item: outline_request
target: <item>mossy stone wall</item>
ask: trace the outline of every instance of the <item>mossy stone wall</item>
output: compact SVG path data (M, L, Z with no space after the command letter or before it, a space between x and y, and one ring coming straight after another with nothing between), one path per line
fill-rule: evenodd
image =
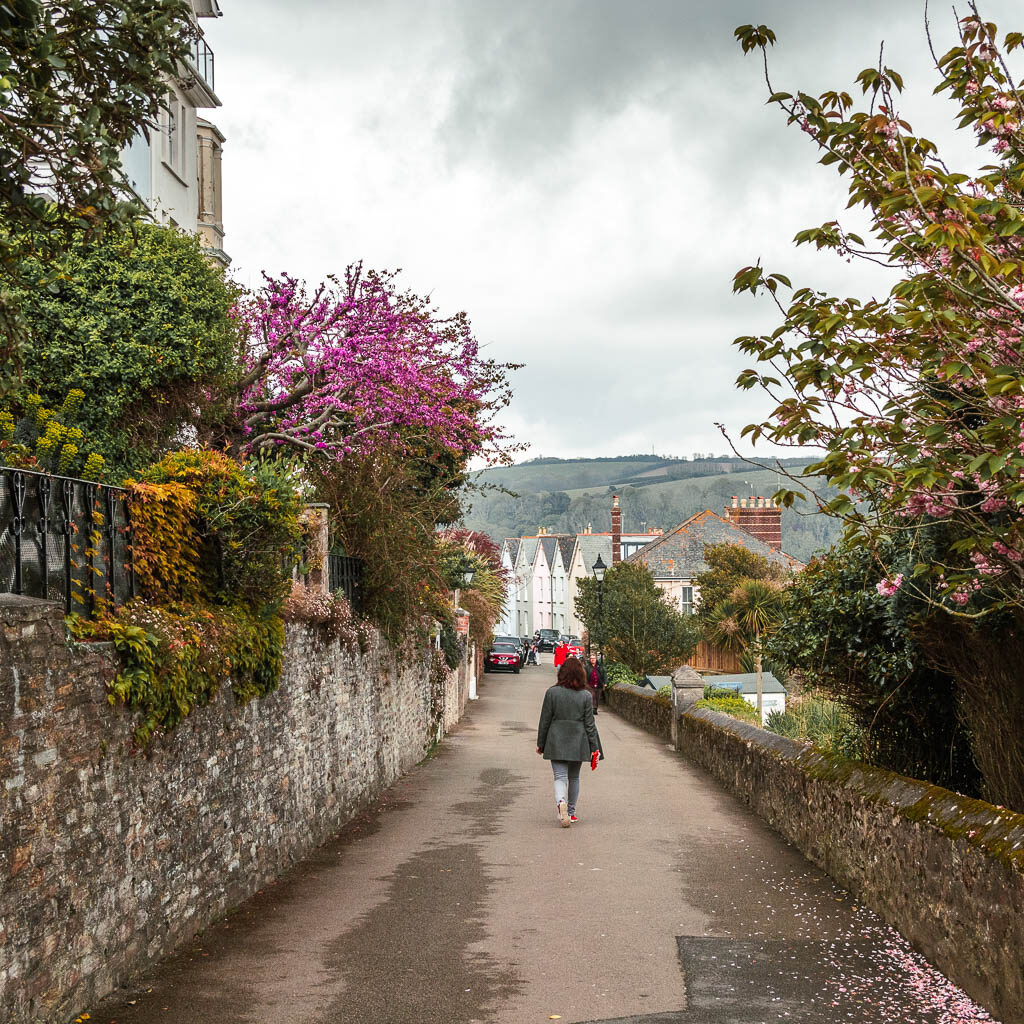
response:
M650 689L627 684L619 684L605 690L608 707L629 721L669 742L671 738L672 712L671 702L663 697L659 697Z
M364 655L351 655L308 626L288 626L282 681L278 691L238 708L228 687L144 751L133 750L134 719L121 708L108 705L106 686L116 671L107 646L67 643L61 606L0 595L0 1019L7 1024L65 1023L136 973L160 959L311 852L415 763L466 708L467 666L431 683L429 650L397 650L377 640Z
M713 775L828 874L891 924L936 966L1004 1024L1024 1024L1024 816L913 779L829 755L716 712L696 708L678 717L678 750Z

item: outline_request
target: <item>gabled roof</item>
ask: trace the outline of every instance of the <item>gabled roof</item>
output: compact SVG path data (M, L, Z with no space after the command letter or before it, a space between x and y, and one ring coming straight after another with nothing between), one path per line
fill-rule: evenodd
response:
M705 545L728 543L737 544L765 557L789 570L799 570L805 566L796 559L771 547L763 541L710 510L706 510L690 517L673 530L650 543L629 557L626 561L644 563L656 579L691 579L709 568L703 557Z
M543 551L548 567L552 567L554 562L554 555L557 545L559 539L555 536L545 536L540 538L540 545Z
M510 560L513 566L515 565L521 542L521 538L513 537L504 538L504 545L509 554Z
M594 563L600 555L605 564L610 567L612 559L612 543L610 534L582 534L577 536L575 548L578 550L584 566L585 571L588 575L592 572Z
M522 537L517 560L525 566L532 567L534 562L539 542L539 537Z
M576 541L576 537L571 535L566 535L557 537L563 566L567 572L569 569Z

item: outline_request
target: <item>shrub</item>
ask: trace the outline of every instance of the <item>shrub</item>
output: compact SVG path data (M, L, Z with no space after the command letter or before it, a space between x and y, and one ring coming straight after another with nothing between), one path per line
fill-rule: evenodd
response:
M464 646L453 624L446 621L441 623L440 632L440 649L447 667L453 670L458 667L464 652Z
M794 739L808 739L816 747L844 757L860 760L865 759L866 749L864 734L845 705L818 695L810 695L799 701L793 702L785 712L771 711L767 717L764 728L777 734Z
M618 662L610 662L606 664L606 685L610 687L623 684L635 685L640 677L627 666Z
M268 462L241 464L224 454L206 449L191 449L170 454L142 474L142 482L162 485L177 484L194 494L195 517L190 530L196 535L196 570L203 598L220 605L238 603L252 607L277 607L291 588L291 568L296 564L302 545L301 506L296 478L284 463ZM149 576L163 585L179 571L167 561L176 554L171 550ZM189 600L189 596L181 593L177 600Z
M282 616L285 622L301 622L320 627L328 638L351 652L366 652L370 639L368 626L356 617L347 598L341 591L328 595L319 592L299 581L293 581L291 589L282 606Z
M695 707L700 708L707 708L711 710L721 712L755 724L760 724L756 709L741 697L734 695L728 696L715 696L697 701Z
M334 539L349 555L363 559L365 567L360 603L362 612L392 641L400 641L413 632L425 637L428 623L450 614L447 583L441 571L436 532L437 517L451 499L444 489L421 491L413 469L396 458L381 457L372 459L352 455L340 463L326 462L317 468L314 477L319 499L331 505L336 533Z
M284 630L279 608L291 588L290 572L297 559L302 537L298 491L289 473L278 464L242 465L222 454L202 449L173 453L145 472L145 480L130 483L135 575L141 597L121 609L105 609L95 623L70 618L73 636L113 642L123 667L111 685L110 701L119 700L142 715L135 737L144 745L157 730L168 731L212 696L229 678L236 698L241 703L275 690L281 674ZM327 621L334 620L340 636L346 622L341 608L328 611Z
M30 288L20 296L33 343L25 349L24 381L50 403L59 402L71 387L87 395L80 411L80 423L110 466L111 479L119 481L169 450L184 428L195 426L216 407L215 394L236 372L237 330L229 315L237 293L203 254L198 239L167 227L137 225L133 233L84 242L68 251L61 262L59 279L52 288Z
M878 591L885 571L869 547L845 542L816 557L787 589L783 610L785 626L771 636L767 661L800 674L819 695L840 703L859 728L866 748L858 755L874 765L971 795L981 795L981 782L971 749L972 738L961 713L960 694L964 683L935 665L937 645L944 639L954 645L965 646L953 623L943 617L931 628L929 612L908 593L886 598ZM897 532L885 547L882 563L898 563L910 577L918 555L913 549L912 535ZM979 632L992 652L1012 651L1011 638L991 633L991 621L979 623ZM1012 758L1005 756L1005 766L1012 766Z
M61 405L55 409L46 407L40 394L22 392L11 398L8 408L0 410L0 465L78 477L99 482L104 474L104 458L96 452L87 452L88 445L84 432L78 424L80 410L85 396L80 389L72 389L66 393Z

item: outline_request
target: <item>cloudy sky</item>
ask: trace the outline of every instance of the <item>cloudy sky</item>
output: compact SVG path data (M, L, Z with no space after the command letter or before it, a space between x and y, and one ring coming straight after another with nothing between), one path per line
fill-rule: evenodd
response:
M377 268L402 268L407 287L432 295L442 310L467 310L490 356L526 364L514 375L516 398L503 420L532 455L593 456L648 451L678 455L725 450L713 423L723 420L734 434L766 410L765 401L732 386L745 361L730 345L734 337L774 326L771 308L730 292L733 272L757 260L804 283L854 294L885 291L890 283L885 274L791 246L795 231L843 215L846 194L833 170L817 166L812 142L766 104L760 63L742 55L731 34L738 24L764 21L779 35L770 67L776 89L850 89L859 70L876 62L883 39L887 61L908 79L902 114L917 128L946 145L961 166L988 162L950 128L950 110L929 95L937 81L924 39L924 0L761 0L754 2L679 0L221 0L224 18L203 23L217 59L218 125L227 137L224 161L226 245L241 283L256 287L265 268L317 280L359 258ZM981 0L982 13L1005 29L1024 29L1016 0ZM953 18L949 4L931 4L932 29L940 52L953 44Z

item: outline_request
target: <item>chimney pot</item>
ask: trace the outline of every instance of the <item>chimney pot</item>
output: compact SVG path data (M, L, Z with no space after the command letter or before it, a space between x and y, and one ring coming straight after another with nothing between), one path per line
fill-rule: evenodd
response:
M737 508L738 506L738 496L732 496L732 508Z
M771 497L759 496L739 499L738 508L734 505L732 509L726 508L724 518L762 541L775 550L782 551L782 514L780 504Z

